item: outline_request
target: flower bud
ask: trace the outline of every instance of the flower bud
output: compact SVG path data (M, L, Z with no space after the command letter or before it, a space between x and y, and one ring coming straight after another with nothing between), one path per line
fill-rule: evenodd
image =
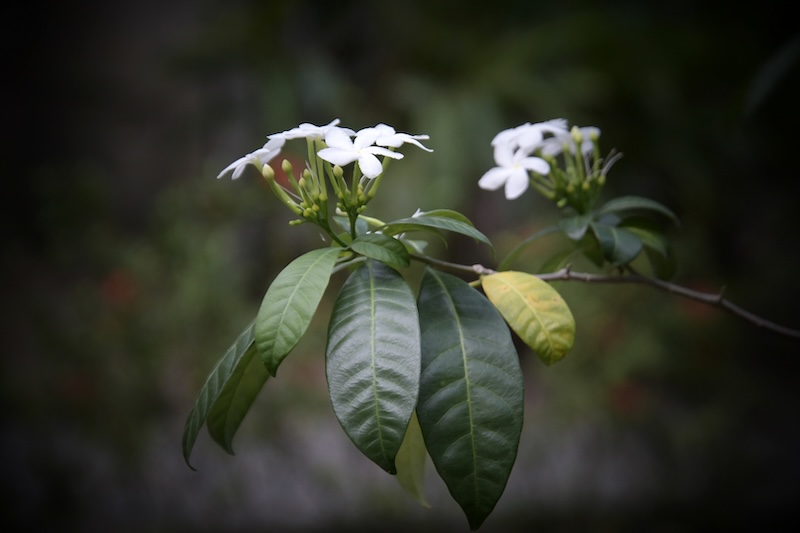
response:
M344 170L338 165L334 165L333 169L333 173L336 178L342 178L344 174Z
M583 136L580 130L577 126L573 126L571 129L570 134L573 140L576 144L576 145L580 146L583 140Z
M286 159L284 159L281 166L282 170L287 174L292 174L293 167L290 161Z
M270 165L266 164L262 167L262 176L267 180L274 180L275 175L274 170Z

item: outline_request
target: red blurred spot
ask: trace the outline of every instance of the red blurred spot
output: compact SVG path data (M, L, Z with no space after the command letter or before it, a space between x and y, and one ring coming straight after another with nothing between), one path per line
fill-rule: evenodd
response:
M642 411L647 401L647 392L645 388L639 384L631 381L626 381L615 385L609 390L609 401L612 409L618 413L624 415L636 415Z
M138 293L136 280L127 272L123 270L114 270L107 275L101 282L100 290L103 297L108 303L115 307L125 307L131 304L135 299Z

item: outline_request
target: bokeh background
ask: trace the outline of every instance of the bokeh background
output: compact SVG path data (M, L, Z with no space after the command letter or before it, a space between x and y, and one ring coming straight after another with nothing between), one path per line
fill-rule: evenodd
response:
M393 165L373 212L388 220L438 206L462 210L504 251L556 218L557 212L532 192L513 202L477 188L476 181L492 164L489 141L502 128L559 117L603 128L602 149L617 148L626 154L609 175L608 196L638 193L676 210L684 223L671 231L679 260L676 283L725 294L752 312L800 328L799 182L797 151L800 38L791 2L729 3L677 1L350 2L145 0L138 2L26 3L3 15L4 68L1 302L2 362L2 515L6 524L38 531L333 531L467 530L466 520L430 468L425 490L432 509L420 508L392 479L359 455L338 426L327 399L322 359L327 315L340 278L335 279L308 334L263 391L235 440L237 455L230 458L201 433L193 459L198 472L188 470L179 451L183 422L209 369L254 314L271 279L288 261L320 242L311 227L288 227L289 216L252 171L236 182L213 179L226 164L263 144L265 135L308 122L323 124L337 117L354 129L384 121L405 132L429 134L433 155L409 147L405 161ZM800 341L777 336L724 313L644 287L560 284L579 324L576 349L565 361L547 369L528 351L521 354L526 380L526 418L520 453L505 494L481 530L681 531L767 521L792 512L800 494L800 418L797 413ZM493 265L491 254L471 241L454 239L442 258ZM562 242L550 239L523 255L517 268L535 269Z

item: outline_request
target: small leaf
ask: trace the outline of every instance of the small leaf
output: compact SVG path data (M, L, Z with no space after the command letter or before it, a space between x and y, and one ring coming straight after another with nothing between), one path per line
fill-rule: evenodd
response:
M347 216L336 215L331 218L349 237L351 232L350 220ZM369 229L369 223L364 219L360 217L356 219L356 235L362 235L367 233Z
M580 215L562 219L558 221L559 226L569 238L575 241L579 241L583 237L587 230L592 219L592 215L589 214L585 215Z
M453 497L464 511L472 529L477 529L493 509L503 492L516 457L523 420L523 380L518 358L508 327L492 304L480 293L459 278L427 268L423 278L418 301L422 336L422 373L417 414L430 457Z
M416 413L414 413L409 423L406 435L400 447L396 457L397 479L403 488L423 507L431 508L424 495L424 476L427 459L427 453Z
M626 219L620 226L621 227L637 235L644 245L654 251L666 257L669 247L669 241L666 236L655 223L648 219L644 218Z
M189 461L190 455L200 429L205 423L209 413L219 397L228 381L234 373L239 361L243 358L254 343L254 334L255 320L248 325L213 368L197 397L187 418L182 439L183 456L188 466L193 469Z
M678 218L671 210L659 203L650 199L636 196L625 196L611 200L596 211L600 214L611 213L626 213L646 211L657 212L664 216L677 226L681 224Z
M480 277L487 296L514 331L536 354L545 365L549 366L562 359L573 346L575 335L575 321L567 304L552 286L535 276L521 272L507 271Z
M453 218L438 216L420 216L406 218L391 222L381 229L382 233L389 235L395 235L401 233L415 231L446 230L462 234L491 246L489 239L482 233L469 224Z
M329 326L326 356L326 369L329 391L334 411L344 430L361 452L389 473L396 473L395 458L406 433L418 396L420 368L420 340L418 314L412 291L398 272L380 262L368 260L353 272L343 286L335 302Z
M214 403L207 417L206 424L211 438L226 451L233 455L232 441L240 425L269 376L268 372L257 354L256 345L252 344L240 359L230 377L223 387L217 399Z
M349 248L360 255L383 262L391 266L398 267L407 267L410 263L410 259L408 251L402 242L396 239L381 233L369 233L357 237L351 244Z
M603 252L605 259L614 265L623 265L629 263L638 255L642 248L642 241L637 235L623 228L605 225L595 222L590 225L594 234L598 241Z
M433 210L419 213L419 214L411 218L426 217L441 217L453 219L462 222L471 226L475 225L470 221L468 217L457 211L448 209L435 209Z
M290 353L307 329L328 284L337 258L342 249L333 247L313 250L295 259L281 271L267 290L256 318L255 339L259 355L271 376L275 376L278 367L285 357Z

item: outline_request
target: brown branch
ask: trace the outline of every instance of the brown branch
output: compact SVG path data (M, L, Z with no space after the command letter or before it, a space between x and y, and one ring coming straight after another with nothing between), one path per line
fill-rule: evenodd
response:
M744 309L725 298L722 290L718 293L709 293L695 290L666 281L639 274L633 271L625 275L608 275L579 272L574 272L569 266L551 273L535 274L535 276L545 281L580 281L590 283L630 283L647 285L655 288L715 307L721 308L738 317L757 326L785 336L800 338L800 330L789 328L770 321ZM411 258L441 269L463 274L472 274L480 276L496 273L496 271L478 264L470 266L453 263L415 254Z

